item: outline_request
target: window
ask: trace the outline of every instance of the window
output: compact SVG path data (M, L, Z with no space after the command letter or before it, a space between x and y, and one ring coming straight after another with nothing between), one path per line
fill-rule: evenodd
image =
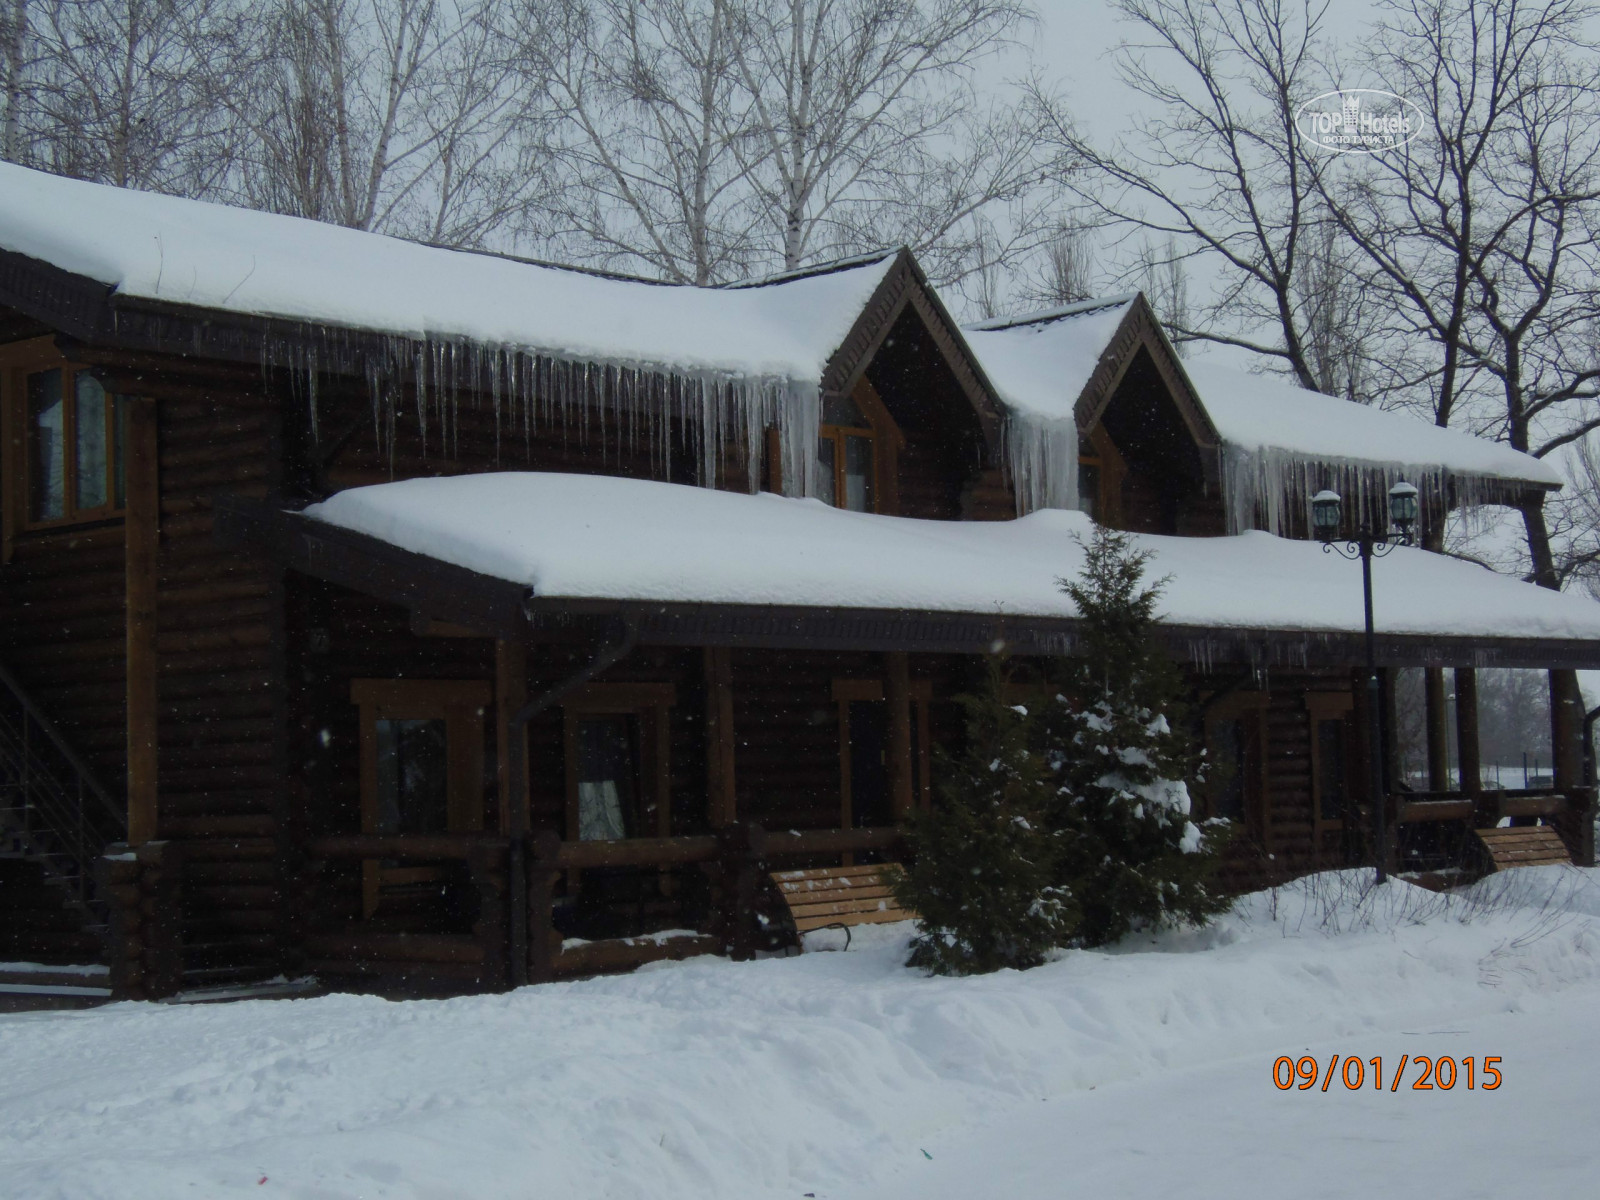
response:
M818 453L818 496L831 505L861 512L877 512L876 482L877 462L874 430L857 404L849 398L835 395L825 397Z
M616 840L638 835L642 815L638 809L639 769L637 718L636 714L580 716L577 722L576 747L578 762L578 840Z
M856 828L894 824L895 817L889 792L887 754L889 745L888 712L882 680L837 678L832 683L832 695L839 709L841 828ZM910 768L913 803L918 809L928 809L931 797L931 748L929 713L932 697L930 680L910 680L911 722Z
M357 679L352 682L351 699L360 709L362 832L373 835L416 835L482 831L486 806L484 783L484 715L491 701L490 683L476 680L397 680ZM428 865L400 865L381 860L363 862L363 914L371 918L386 895L438 887L445 876L444 868Z
M1233 692L1218 696L1204 706L1204 745L1208 770L1201 790L1206 816L1234 821L1265 851L1271 852L1270 801L1267 784L1265 714L1269 696L1263 692Z
M379 719L375 720L377 791L377 811L373 831L385 834L425 834L449 830L448 721L441 719Z
M591 841L671 835L669 714L675 701L675 688L669 683L588 684L563 704L567 771L566 838Z
M1321 719L1316 722L1316 741L1319 759L1317 774L1318 804L1318 820L1324 822L1341 822L1345 817L1347 799L1346 786L1346 753L1345 722L1341 719Z
M1354 798L1351 786L1353 775L1351 756L1354 745L1349 726L1355 702L1350 692L1308 693L1305 698L1311 730L1312 780L1315 821L1319 827L1339 826L1353 813Z
M1210 811L1212 816L1242 822L1246 812L1245 787L1248 770L1248 752L1244 721L1236 716L1214 720L1208 729L1206 748L1209 767Z
M121 514L126 502L124 465L127 434L127 404L123 397L112 395L86 370L63 361L50 342L31 342L6 349L3 374L9 463L15 483L7 501L12 507L11 527L38 528L112 518Z

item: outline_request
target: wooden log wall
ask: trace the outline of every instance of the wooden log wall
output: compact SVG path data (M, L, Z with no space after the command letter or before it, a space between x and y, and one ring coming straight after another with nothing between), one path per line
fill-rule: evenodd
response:
M113 797L123 794L127 763L124 537L121 521L109 524L17 536L12 561L0 571L0 655L42 709L84 758Z
M841 812L840 714L833 692L834 679L887 680L884 654L810 651L734 650L732 664L737 775L737 817L774 830L838 829ZM933 744L953 745L961 731L959 713L948 697L970 686L974 666L950 655L909 655L910 679L930 681L934 702L929 713Z
M184 930L185 962L192 983L276 972L282 891L280 842L285 782L281 572L258 557L220 548L213 538L211 499L218 492L262 497L279 484L278 416L258 377L255 386L218 394L215 400L158 397L160 455L160 542L157 611L159 670L159 836L182 843L186 873Z
M184 984L186 954L180 917L186 875L183 848L174 842L153 841L131 850L124 846L111 846L112 853L96 862L97 889L108 908L108 952L111 990L115 999L162 999L176 994Z
M1351 674L1343 669L1273 671L1268 678L1268 702L1264 713L1265 749L1264 843L1240 836L1230 848L1221 876L1227 890L1241 892L1271 886L1310 872L1352 865L1350 856L1358 843L1359 831L1327 826L1318 829L1314 809L1312 739L1315 733L1305 699L1307 692L1326 693L1348 692L1351 687ZM1347 804L1363 802L1360 773L1346 767ZM1353 714L1347 723L1346 737L1353 740L1359 734ZM1201 680L1202 687L1217 680Z

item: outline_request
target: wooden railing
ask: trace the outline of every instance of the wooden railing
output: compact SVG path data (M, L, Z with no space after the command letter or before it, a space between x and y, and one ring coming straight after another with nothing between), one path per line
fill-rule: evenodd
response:
M299 903L291 907L302 925L285 933L304 950L304 960L289 965L330 981L344 977L400 989L500 990L525 978L534 982L628 968L652 961L720 952L738 960L754 957L762 933L756 917L765 898L763 877L776 861L815 860L893 848L903 837L898 828L769 832L748 822L699 836L568 842L547 831L520 847L498 835L341 835L316 838L307 844ZM667 935L652 934L564 944L556 923L556 893L561 878L601 869L672 870L696 866L709 872L716 901L707 928ZM180 859L177 845L153 843L100 862L101 887L113 904L114 974L120 995L167 996L178 990L183 972L178 932ZM464 863L477 910L469 932L402 931L359 919L358 884L346 877L344 897L332 896L331 867L374 862L414 864ZM514 933L508 883L520 849L527 876L526 970L513 971Z
M833 855L891 848L904 836L898 828L770 832L751 822L729 826L712 835L567 843L549 831L534 837L528 859L528 977L533 982L598 971L622 969L661 959L679 959L705 953L723 953L738 961L754 957L758 932L756 917L762 877L773 859ZM564 873L603 867L671 868L698 864L716 873L720 897L714 929L672 938L621 938L564 947L554 924L556 884Z
M1471 795L1462 791L1401 793L1392 797L1399 823L1472 820L1492 824L1501 817L1538 817L1555 816L1584 801L1582 791L1547 789L1487 790Z
M479 909L471 933L386 932L364 928L355 921L336 931L307 930L303 940L307 958L304 968L320 976L354 975L377 979L498 990L509 984L508 870L510 838L471 834L381 835L326 836L310 842L301 913L316 913L326 871L333 862L374 860L413 863L464 862Z

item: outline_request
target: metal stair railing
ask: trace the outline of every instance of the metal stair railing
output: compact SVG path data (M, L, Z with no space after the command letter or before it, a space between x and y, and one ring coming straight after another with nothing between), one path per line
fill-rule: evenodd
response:
M93 895L94 865L108 844L126 837L126 817L88 765L28 695L5 665L0 663L0 834L12 851L41 862L49 876L67 887L70 906L87 916L97 918Z

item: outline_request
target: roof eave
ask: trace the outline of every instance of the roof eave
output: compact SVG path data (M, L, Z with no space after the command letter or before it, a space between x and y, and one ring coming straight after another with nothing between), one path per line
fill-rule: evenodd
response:
M595 626L620 615L637 627L640 644L682 647L714 646L841 651L887 651L987 655L1001 642L1012 654L1050 657L1075 654L1080 646L1080 622L1071 618L944 611L534 596L527 586L491 577L287 510L272 501L223 496L215 504L216 536L225 546L257 552L292 569L409 609L415 626L434 620L473 629L485 637L550 641L593 637ZM1156 633L1176 659L1202 665L1243 662L1256 667L1352 666L1365 661L1363 635L1352 631L1215 627L1160 623ZM1386 665L1600 668L1600 639L1483 638L1425 634L1379 634L1378 661Z

